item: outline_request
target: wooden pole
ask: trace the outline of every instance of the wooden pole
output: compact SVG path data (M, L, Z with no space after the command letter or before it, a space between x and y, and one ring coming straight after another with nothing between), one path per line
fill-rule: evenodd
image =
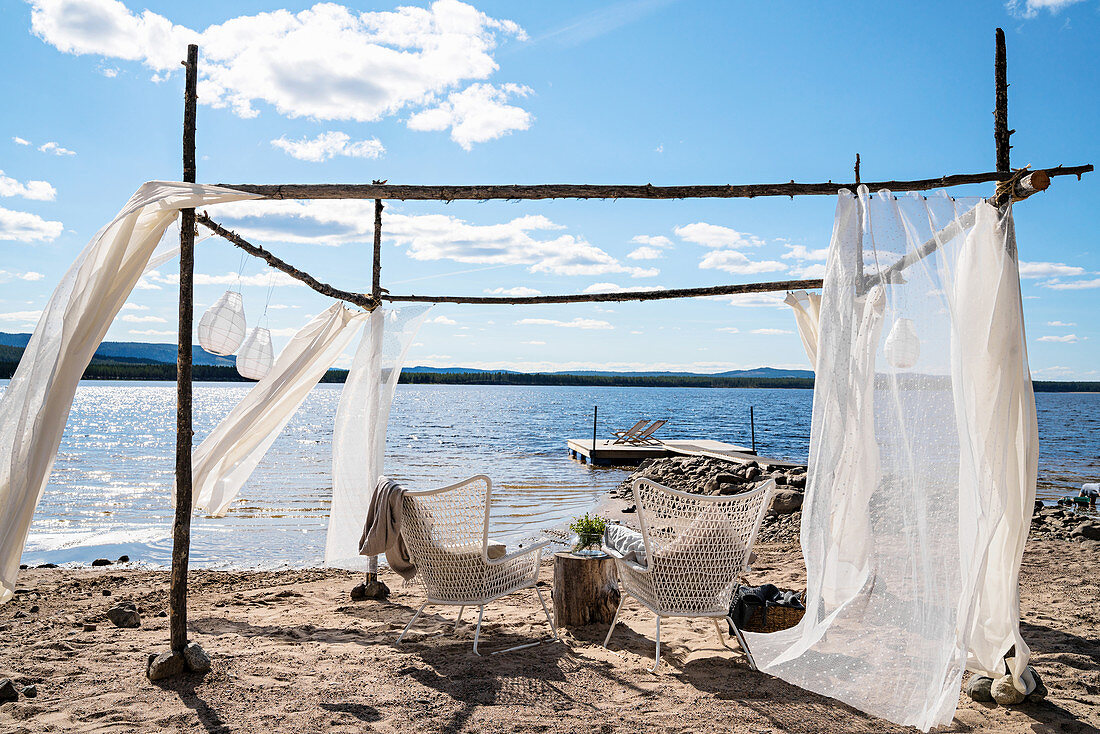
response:
M384 206L382 199L375 199L375 212L373 254L372 293L373 297L377 300L381 295L381 259L382 225L382 214Z
M1007 56L1004 31L1000 28L996 28L995 68L995 93L994 132L996 152L996 168L999 173L1006 173L1011 171L1010 155L1010 137L1015 131L1008 129L1008 92L1007 71Z
M526 185L470 185L460 186L361 184L219 184L217 185L274 199L371 199L452 201L457 200L531 200L572 198L585 199L618 199L752 198L759 196L795 196L810 195L833 196L842 188L854 189L857 184L844 182L798 183L792 181L784 183L732 185L655 186L651 185L584 185L562 184ZM867 182L868 189L875 191L885 188L895 192L906 191L921 191L953 186L1004 181L1012 177L1011 170L969 174L956 174L927 179ZM1092 165L1040 169L1052 176L1079 175L1093 171Z
M177 377L176 498L169 602L170 610L170 646L173 651L182 651L187 643L187 582L192 504L192 355L195 210L191 208L181 210ZM183 137L183 181L196 182L196 134L198 45L188 45L186 68Z

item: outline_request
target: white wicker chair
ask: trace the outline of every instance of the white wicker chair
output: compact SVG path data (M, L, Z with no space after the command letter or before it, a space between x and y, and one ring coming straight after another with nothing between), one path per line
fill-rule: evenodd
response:
M478 475L453 485L433 490L405 492L402 503L402 534L425 590L426 599L397 639L400 643L428 604L459 606L457 629L465 606L479 606L479 616L472 650L478 655L478 642L486 604L514 592L533 587L551 627L553 640L558 640L558 634L537 583L542 551L551 541L544 541L494 559L489 558L489 513L492 487L490 477ZM508 648L513 650L541 644L535 642Z
M646 479L638 479L632 485L646 553L646 564L642 565L613 556L622 596L604 643L608 644L627 594L657 615L655 671L660 664L660 626L662 617L709 617L714 619L720 642L726 647L719 623L721 619L728 620L753 669L755 664L746 642L730 616L731 598L748 566L751 550L775 487L773 480L750 492L727 496L705 496L673 490Z

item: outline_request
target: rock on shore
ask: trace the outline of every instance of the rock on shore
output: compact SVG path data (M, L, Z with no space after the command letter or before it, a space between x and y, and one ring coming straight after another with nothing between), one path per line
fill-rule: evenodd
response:
M712 496L737 494L755 489L773 478L776 483L776 490L759 535L760 542L797 542L801 517L801 509L806 483L806 467L773 468L755 461L741 462L694 456L648 459L612 492L619 498L633 504L632 483L639 478L646 478L673 489Z

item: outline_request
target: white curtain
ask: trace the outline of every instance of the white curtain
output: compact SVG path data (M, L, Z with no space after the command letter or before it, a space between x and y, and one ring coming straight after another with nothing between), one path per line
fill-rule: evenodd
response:
M195 451L193 458L193 503L195 508L203 508L216 517L223 515L259 462L306 397L352 340L357 330L367 318L368 313L350 311L340 303L334 303L299 331L282 351L268 375L261 379L204 440Z
M803 291L795 291L787 294L784 302L791 307L794 312L799 335L807 355L811 368L816 368L818 348L818 334L820 318L820 308L821 298L820 294Z
M167 228L182 209L259 197L213 186L173 182L148 182L139 188L118 215L89 241L54 291L44 309L16 371L0 401L0 604L12 598L19 562L36 506L49 478L79 380L111 324L150 261L150 257Z
M807 614L797 627L778 633L747 636L761 670L892 721L926 730L952 721L964 668L1001 675L1004 655L1015 645L1014 669L1020 689L1029 651L1019 635L1018 572L1034 501L1037 443L1034 403L1024 343L1023 318L1011 215L977 199L870 193L862 186L856 195L840 192L821 302L807 497L802 522L802 547L807 566ZM892 365L882 345L900 319L908 319L920 342L916 364ZM881 276L903 256L911 263L898 278Z
M342 392L337 412L333 437L333 498L326 541L325 561L327 565L350 569L378 568L370 560L358 555L359 540L378 476L383 473L386 432L393 396L407 352L430 307L425 304L396 309L376 309L369 318Z

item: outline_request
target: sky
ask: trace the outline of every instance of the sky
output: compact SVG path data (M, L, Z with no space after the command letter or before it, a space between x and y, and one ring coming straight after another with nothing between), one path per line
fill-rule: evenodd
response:
M517 3L500 0L327 3L268 1L4 0L0 10L0 280L0 332L30 332L52 290L81 249L144 181L181 178L182 59L188 43L199 43L198 180L209 183L387 182L418 184L603 183L668 185L850 180L855 154L861 154L863 180L910 179L994 169L992 52L996 26L1007 34L1013 165L1100 164L1100 1L1081 0L891 3L661 1ZM698 286L820 276L833 221L833 197L685 201L391 202L385 210L381 280L392 293L459 295L560 293ZM408 364L534 370L582 369L719 371L759 367L808 368L793 317L780 295L613 304L435 307L410 352ZM1100 379L1100 330L1092 317L1100 295L1100 237L1093 221L1100 202L1100 174L1063 178L1015 209L1032 375L1039 379ZM283 202L227 204L215 218L318 278L348 291L370 291L373 202ZM249 325L269 326L278 348L329 301L213 237L197 245L196 318L228 288L242 289ZM174 342L178 270L167 264L143 278L107 335L112 340ZM989 185L951 192L989 195Z

